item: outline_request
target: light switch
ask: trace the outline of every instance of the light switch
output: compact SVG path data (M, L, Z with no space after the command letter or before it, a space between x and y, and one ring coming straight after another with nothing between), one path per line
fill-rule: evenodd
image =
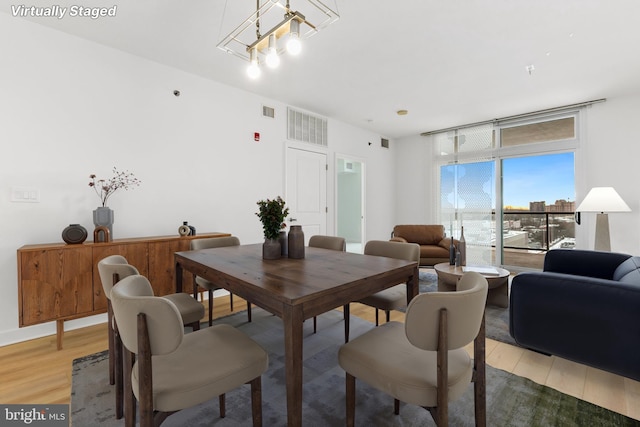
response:
M11 194L10 196L11 202L30 203L40 203L40 193L37 188L29 187L11 187Z

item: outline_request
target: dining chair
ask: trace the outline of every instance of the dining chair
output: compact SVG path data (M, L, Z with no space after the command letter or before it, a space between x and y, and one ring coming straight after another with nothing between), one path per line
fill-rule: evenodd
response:
M239 246L240 244L239 238L234 236L227 237L195 239L191 240L190 245L190 250L195 250L234 246ZM212 326L213 322L213 305L214 301L213 292L219 289L224 289L203 278L194 275L194 298L197 298L197 289L200 287L208 291L208 303L209 315L208 313L209 326ZM252 322L251 311L251 303L247 300L247 309L248 321ZM233 294L230 293L230 310L233 311Z
M438 426L448 426L448 404L462 396L469 384L474 381L475 426L486 426L485 359L485 340L484 315L488 286L486 279L475 271L464 274L458 283L457 292L437 292L421 294L413 298L407 309L405 324L393 321L372 329L342 346L338 352L339 363L346 373L346 404L347 426L353 426L355 421L356 378L394 398L394 414L399 414L399 401L421 406L429 411ZM471 342L475 343L473 360L464 347Z
M126 258L120 255L110 255L99 261L97 266L104 293L107 299L108 328L109 371L110 385L116 385L116 418L120 419L123 415L122 354L122 347L117 325L113 317L113 312L110 295L113 287L118 281L126 277L139 274L138 270L127 262ZM204 315L204 306L185 293L178 293L162 296L172 301L178 308L183 324L191 326L194 331L200 329L200 320Z
M311 247L321 248L330 250L341 251L346 251L346 242L345 238L334 236L318 235L314 235L309 238L308 246ZM313 328L315 334L317 330L317 316L314 316L313 321Z
M248 382L251 386L252 417L254 426L262 426L261 377L268 367L268 354L262 347L241 331L227 324L221 324L185 334L179 311L171 300L155 296L147 277L134 275L123 279L114 286L111 293L114 314L125 350L125 426L135 425L136 399L139 403L140 427L158 426L172 413L206 402L218 396L220 417L225 417L225 394Z
M384 310L386 314L386 321L389 322L390 318L390 311L405 308L407 303L406 290L406 284L399 284L357 301L362 304L375 308L375 318L376 326L379 326L378 310ZM420 246L415 243L408 243L388 241L372 240L365 244L364 255L371 255L420 262ZM345 342L349 341L349 323L350 309L349 304L344 306L345 331Z

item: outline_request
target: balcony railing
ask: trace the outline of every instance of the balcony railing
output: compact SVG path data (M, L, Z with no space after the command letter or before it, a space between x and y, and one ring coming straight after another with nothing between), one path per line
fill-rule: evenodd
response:
M575 220L573 211L548 212L516 211L511 210L503 212L502 216L503 230L503 264L507 265L542 269L544 256L548 250L555 248L573 248L575 244Z

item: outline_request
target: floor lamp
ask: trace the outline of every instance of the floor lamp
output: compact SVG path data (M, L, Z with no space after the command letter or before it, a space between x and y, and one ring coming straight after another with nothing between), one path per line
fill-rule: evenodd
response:
M593 187L576 210L579 212L597 212L596 226L595 245L594 249L601 251L611 251L608 216L607 212L630 212L631 210L621 197L618 194L613 187Z

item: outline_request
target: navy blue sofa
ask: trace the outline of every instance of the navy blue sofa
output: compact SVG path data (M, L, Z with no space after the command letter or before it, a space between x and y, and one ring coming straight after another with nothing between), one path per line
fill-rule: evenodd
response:
M640 381L640 258L625 254L608 252L558 249L550 251L545 255L543 272L526 272L518 274L512 280L509 311L510 333L518 345L546 354L550 354Z

